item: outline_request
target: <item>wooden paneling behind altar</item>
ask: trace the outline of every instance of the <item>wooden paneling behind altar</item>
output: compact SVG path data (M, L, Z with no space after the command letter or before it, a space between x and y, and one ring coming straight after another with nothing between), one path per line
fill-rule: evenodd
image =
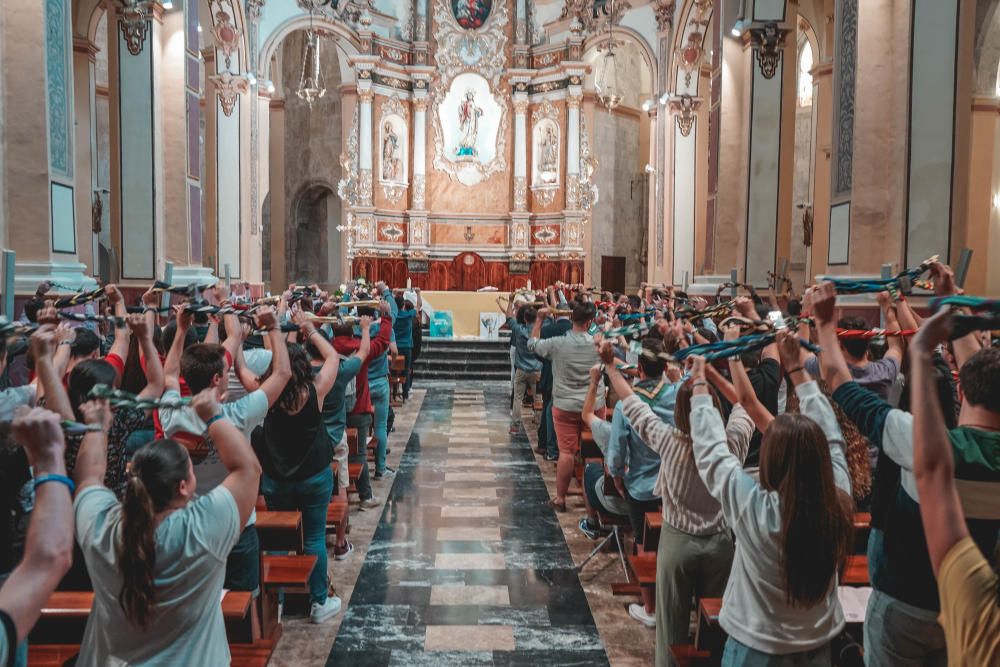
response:
M582 260L539 260L524 262L486 261L475 252L464 252L449 260L416 260L401 258L357 257L353 260L352 277L363 277L369 281L382 280L393 286L403 286L409 278L413 286L428 290L451 291L474 291L484 287L495 287L503 292L526 287L529 280L533 286L545 286L557 282L580 283L585 266ZM515 272L510 271L513 263ZM526 268L528 272L518 272Z

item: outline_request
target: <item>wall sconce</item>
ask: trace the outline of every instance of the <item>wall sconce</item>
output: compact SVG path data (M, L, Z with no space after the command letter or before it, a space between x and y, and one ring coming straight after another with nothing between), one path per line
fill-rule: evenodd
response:
M659 98L659 104L662 106L666 106L670 98L670 92L664 92Z
M994 209L1000 209L1000 192L995 192L992 196L992 205Z

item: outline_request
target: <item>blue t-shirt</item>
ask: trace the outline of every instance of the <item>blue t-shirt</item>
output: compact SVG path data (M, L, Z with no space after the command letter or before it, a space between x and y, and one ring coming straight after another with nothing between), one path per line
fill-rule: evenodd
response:
M352 356L341 360L335 381L324 400L322 413L325 427L332 446L336 447L343 437L346 426L346 414L347 410L345 390L350 382L358 375L363 363L359 356Z
M511 336L515 352L514 364L516 368L528 373L533 373L540 372L542 368L542 360L529 350L527 344L531 331L531 327L517 322L515 318L509 318L507 323L511 331Z
M417 312L414 308L409 310L404 309L398 311L393 323L393 329L398 349L413 349L413 321Z

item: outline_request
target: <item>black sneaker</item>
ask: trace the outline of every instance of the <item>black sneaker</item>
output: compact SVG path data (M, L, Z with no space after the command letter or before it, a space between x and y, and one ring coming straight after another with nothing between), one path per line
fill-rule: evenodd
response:
M588 517L583 517L579 523L579 528L581 532L591 540L596 540L600 535L599 528L591 524Z
M550 454L546 453L544 456L544 460L546 461L553 462L558 461L559 455L557 454Z

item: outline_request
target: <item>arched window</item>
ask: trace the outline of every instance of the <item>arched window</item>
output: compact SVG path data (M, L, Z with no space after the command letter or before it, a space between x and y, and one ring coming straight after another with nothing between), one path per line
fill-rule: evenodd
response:
M814 61L813 49L808 39L803 32L800 38L798 54L798 79L797 96L798 106L803 107L811 106L813 101L813 79L811 72Z

